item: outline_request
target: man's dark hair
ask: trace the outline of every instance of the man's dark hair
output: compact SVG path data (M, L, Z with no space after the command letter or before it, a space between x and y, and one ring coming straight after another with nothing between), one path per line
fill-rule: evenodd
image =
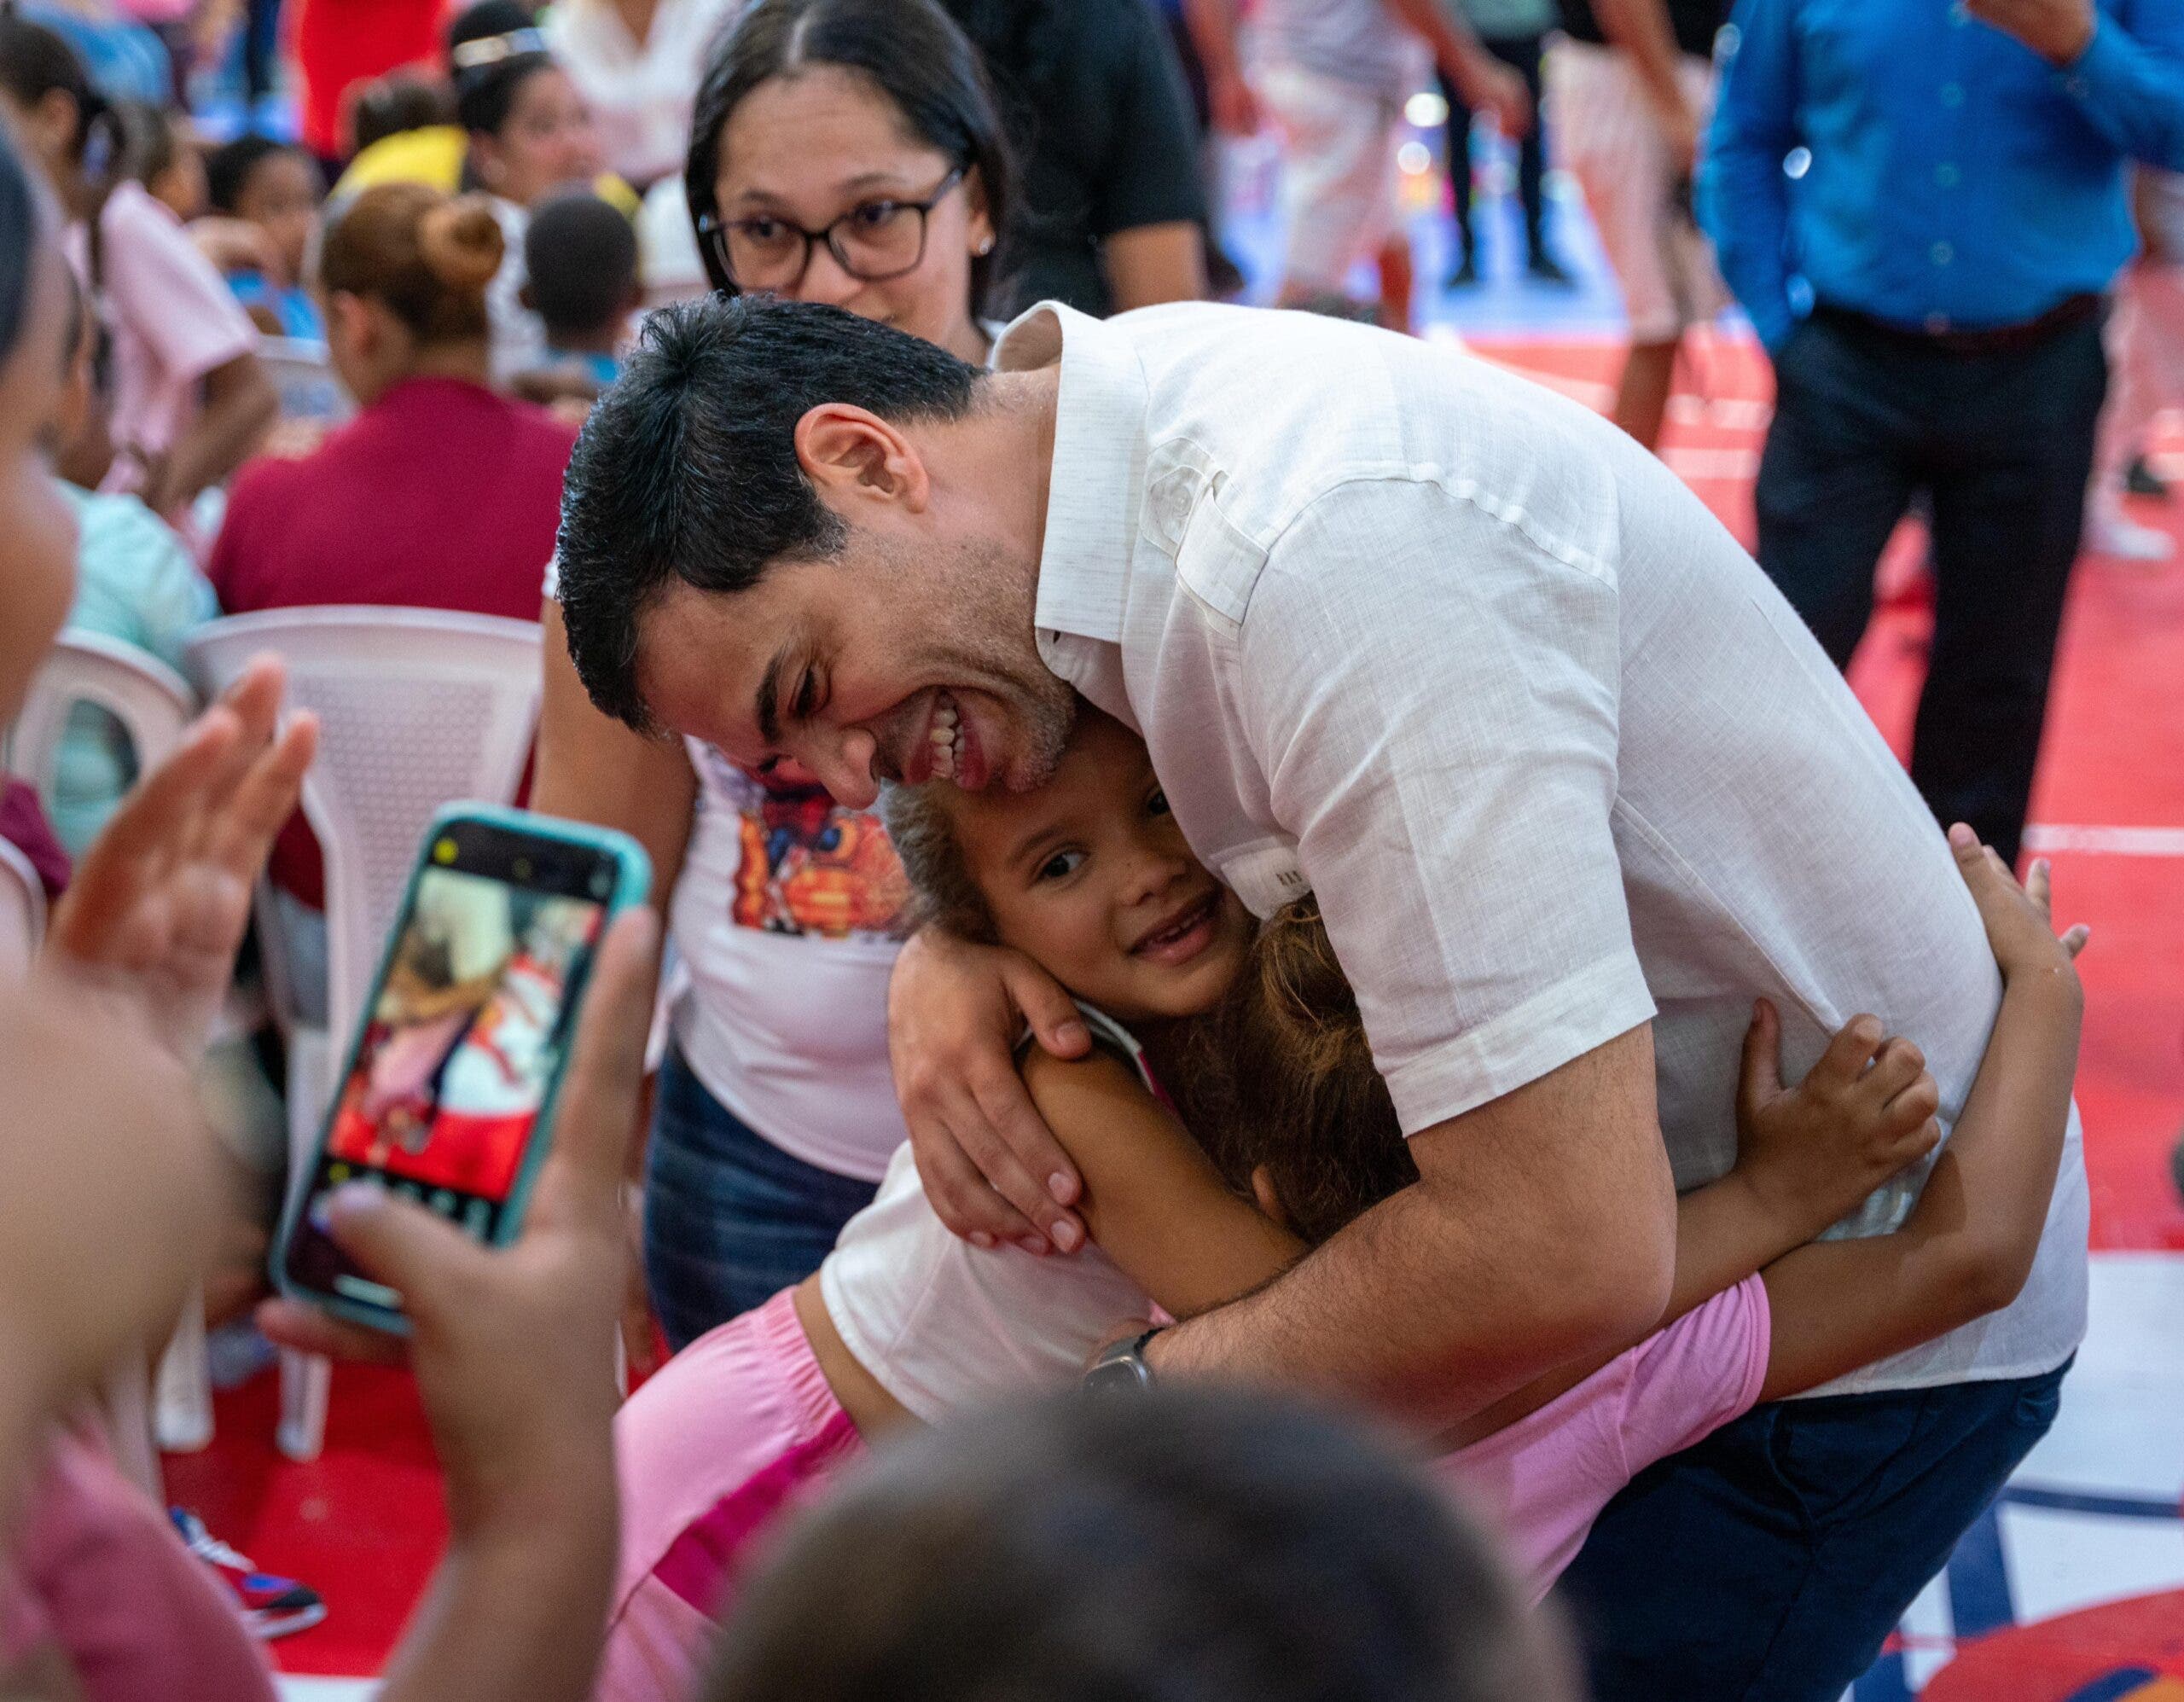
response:
M934 0L758 0L715 38L697 94L685 169L685 196L694 225L719 216L716 189L726 126L742 101L770 79L817 66L834 66L868 78L895 107L907 131L958 166L975 169L996 240L995 252L971 261L973 311L993 311L1007 269L1020 192L1019 168L979 50ZM735 292L713 243L700 239L700 255L715 289Z
M715 1702L1564 1702L1571 1693L1553 1626L1536 1624L1495 1549L1429 1480L1358 1423L1292 1400L1238 1391L1164 1390L1100 1397L1075 1394L963 1418L874 1456L785 1537L738 1600L706 1694Z
M595 335L629 313L636 286L639 254L636 235L628 217L595 194L581 191L558 195L542 203L531 216L524 236L525 260L531 299L550 337Z
M810 410L830 402L856 405L895 424L962 417L973 404L979 370L932 343L830 306L746 295L677 304L652 314L619 379L590 415L567 470L558 546L559 594L572 659L589 695L602 712L643 730L651 724L636 683L638 618L675 580L717 595L748 590L775 563L832 557L845 541L841 523L820 502L799 463L793 436Z

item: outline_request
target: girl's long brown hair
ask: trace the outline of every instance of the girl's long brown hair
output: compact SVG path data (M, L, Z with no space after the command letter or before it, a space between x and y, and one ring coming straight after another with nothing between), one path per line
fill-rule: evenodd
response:
M1234 1188L1249 1193L1254 1171L1263 1169L1290 1229L1312 1244L1322 1241L1368 1207L1419 1179L1391 1098L1375 1066L1354 993L1338 961L1316 899L1308 897L1287 907L1263 925L1230 996L1199 1026L1193 1052L1188 1111L1192 1129Z

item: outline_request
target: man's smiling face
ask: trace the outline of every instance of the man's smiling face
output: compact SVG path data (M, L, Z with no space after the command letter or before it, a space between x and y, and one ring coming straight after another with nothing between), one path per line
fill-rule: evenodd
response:
M839 803L862 809L875 801L880 781L948 779L968 790L1032 788L1050 775L1070 735L1074 693L1041 662L1032 633L1033 571L1010 571L995 546L976 543L937 548L853 529L839 555L777 565L748 591L707 594L674 580L639 619L638 682L649 713L659 725L704 740L747 768L791 758L814 774Z

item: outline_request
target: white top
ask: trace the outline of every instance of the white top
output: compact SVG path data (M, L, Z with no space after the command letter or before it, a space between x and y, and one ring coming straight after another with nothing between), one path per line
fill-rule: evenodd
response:
M839 807L817 787L797 789L765 782L732 765L708 744L686 741L700 785L696 814L673 901L671 934L691 983L674 1010L674 1032L687 1064L712 1095L770 1142L805 1162L864 1181L877 1181L908 1135L894 1092L886 1042L886 993L909 886L877 815Z
M528 279L524 246L529 219L528 210L516 203L497 196L491 198L491 207L503 238L503 259L485 293L488 319L490 370L496 383L503 384L516 375L543 365L548 357L548 344L542 317L523 304L521 295Z
M1193 850L1259 915L1315 888L1405 1130L1415 1132L1502 1095L1648 1019L1653 1023L1660 1117L1679 1188L1722 1175L1735 1153L1733 1090L1753 997L1769 996L1783 1012L1786 1069L1803 1072L1849 1015L1869 1009L1926 1049L1952 1123L1972 1079L1999 998L1999 979L1975 910L1930 813L1839 676L1781 596L1694 495L1628 437L1581 407L1470 355L1316 317L1193 304L1142 310L1103 323L1047 303L1014 322L996 356L1003 370L1060 363L1059 416L1035 619L1047 665L1143 735ZM2083 1333L2088 1199L2075 1117L2038 1260L2014 1307L1830 1387L1836 1391L2030 1374L2059 1364ZM1869 1234L1901 1221L1921 1177L1880 1190L1846 1228Z
M1115 1324L1150 1316L1152 1303L1139 1287L1094 1245L1069 1258L1033 1256L1009 1245L983 1250L956 1236L942 1223L926 1199L907 1141L895 1154L873 1204L846 1223L820 1271L822 1294L834 1327L854 1356L907 1410L930 1425L974 1406L1072 1380ZM1104 1014L1080 1005L1099 1038L1128 1056L1155 1096L1160 1096L1134 1039Z
M638 43L610 0L557 0L543 23L549 47L590 106L610 169L640 187L682 171L688 143L693 104L712 36L734 6L734 0L658 0L645 40Z

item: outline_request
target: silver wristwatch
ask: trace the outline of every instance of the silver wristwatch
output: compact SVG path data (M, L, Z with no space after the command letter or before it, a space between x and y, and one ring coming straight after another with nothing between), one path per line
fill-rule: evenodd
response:
M1143 1352L1149 1342L1164 1327L1154 1327L1136 1336L1111 1343L1098 1354L1082 1378L1084 1389L1102 1392L1141 1391L1153 1387L1156 1377Z

